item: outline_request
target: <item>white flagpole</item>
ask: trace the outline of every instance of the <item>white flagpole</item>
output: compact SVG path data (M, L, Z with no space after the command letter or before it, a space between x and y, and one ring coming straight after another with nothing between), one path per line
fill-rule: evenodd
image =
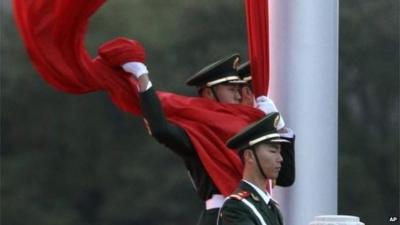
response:
M270 44L270 95L283 115L287 125L296 132L296 182L291 188L274 188L273 195L279 201L286 225L307 225L313 220L314 216L326 214L337 214L337 189L338 119L338 0L269 0Z

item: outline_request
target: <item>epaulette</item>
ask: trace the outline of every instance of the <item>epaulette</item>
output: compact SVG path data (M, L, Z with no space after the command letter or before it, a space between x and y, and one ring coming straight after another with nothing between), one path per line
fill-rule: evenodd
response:
M251 194L247 191L241 191L230 195L229 197L230 197L234 198L238 200L243 200L241 199L246 198Z

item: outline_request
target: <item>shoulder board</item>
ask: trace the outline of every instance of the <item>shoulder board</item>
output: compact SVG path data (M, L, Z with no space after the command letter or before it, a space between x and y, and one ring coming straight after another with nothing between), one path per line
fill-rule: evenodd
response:
M234 199L241 200L248 197L250 194L249 192L245 191L241 191L230 195L229 197L236 198Z

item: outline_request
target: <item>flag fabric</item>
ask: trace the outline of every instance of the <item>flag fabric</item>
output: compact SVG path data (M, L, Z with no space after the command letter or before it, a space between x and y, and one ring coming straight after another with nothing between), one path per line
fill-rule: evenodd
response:
M257 97L263 95L267 95L268 91L269 81L269 37L268 14L268 0L245 0L246 18L247 27L248 47L250 66L252 78L252 82L254 94Z
M123 111L128 112L135 116L141 115L137 85L137 81L119 68L112 67L98 56L91 58L84 46L84 39L90 17L102 6L105 0L88 0L79 2L67 0L13 0L15 18L25 46L32 62L42 78L52 86L61 91L72 94L81 94L98 91L103 91L107 92L116 106ZM229 195L236 187L242 177L242 163L234 151L229 150L225 145L226 140L235 134L242 128L261 118L265 114L257 109L242 105L222 104L203 98L182 96L165 92L157 92L168 120L184 129L190 138L208 173L222 194Z

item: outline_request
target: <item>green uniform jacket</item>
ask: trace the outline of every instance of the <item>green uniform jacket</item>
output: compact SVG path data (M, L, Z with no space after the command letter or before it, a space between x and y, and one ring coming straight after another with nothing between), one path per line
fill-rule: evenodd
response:
M188 171L193 184L196 191L201 200L205 201L210 198L214 194L220 194L220 191L216 187L212 180L209 176L201 161L188 136L184 130L178 126L168 121L167 120L161 107L160 101L153 88L150 89L140 94L141 103L141 107L143 115L147 121L152 135L157 141L163 144L182 159Z
M238 189L231 195L226 199L220 211L218 221L218 225L283 225L283 220L280 212L275 202L271 199L268 205L254 188L242 180Z
M215 185L202 164L200 159L189 138L185 131L180 127L167 121L161 107L159 99L155 92L154 88L151 88L140 95L141 103L141 107L143 115L147 121L153 137L166 146L182 158L191 177L195 188L200 198L204 201L210 198L214 194L220 194L220 192ZM291 144L283 145L282 156L284 159L280 173L276 182L277 185L282 186L288 186L292 185L295 179L294 143L294 138Z
M185 130L178 126L169 122L166 118L161 106L159 99L155 92L154 88L150 88L150 89L140 94L141 106L142 113L147 122L153 137L159 142L165 145L182 159L189 173L197 193L201 200L206 201L214 194L220 194L220 192L205 169ZM279 176L277 180L277 185L284 186L289 186L293 184L295 178L294 151L294 144L287 146L288 151L282 151L284 162ZM218 209L213 209L211 210L205 210L199 220L198 225L215 225L218 215Z

